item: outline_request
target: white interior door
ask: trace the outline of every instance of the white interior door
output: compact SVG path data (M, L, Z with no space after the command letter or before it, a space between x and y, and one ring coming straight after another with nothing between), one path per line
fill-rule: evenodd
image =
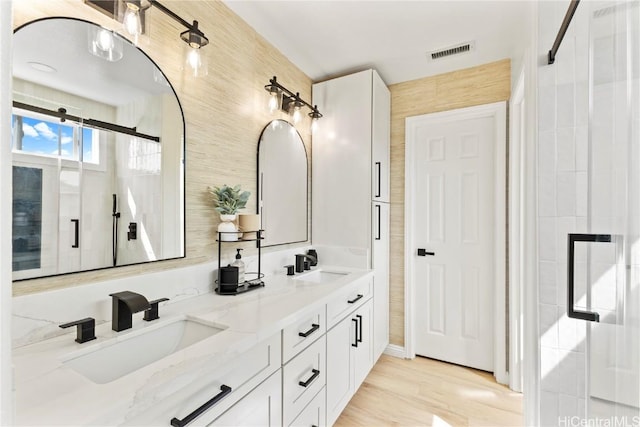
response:
M413 267L409 274L414 288L415 350L416 354L494 372L494 324L496 224L496 148L498 136L495 116L480 113L486 109L481 106L449 112L414 117L407 120L407 144L412 146L412 177L411 210L407 234L411 234Z

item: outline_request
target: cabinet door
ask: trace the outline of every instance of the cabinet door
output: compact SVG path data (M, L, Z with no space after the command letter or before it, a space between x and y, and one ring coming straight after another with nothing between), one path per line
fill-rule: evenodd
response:
M373 90L372 100L372 193L374 201L390 202L390 92L376 71L372 71L372 92Z
M327 333L327 375L326 379L327 395L327 425L333 425L342 411L346 406L353 394L355 389L354 385L353 368L352 345L356 344L356 329L355 324L356 320L356 316L348 316Z
M386 348L389 342L389 214L390 206L386 203L373 203L373 219L374 224L373 237L373 257L372 266L374 270L374 319L373 323L374 343L374 360L377 360Z
M373 366L373 335L372 331L373 309L372 301L370 300L357 311L354 316L357 321L355 325L357 329L356 334L358 342L357 347L352 347L353 358L354 384L354 394L366 377Z
M275 373L210 424L209 426L281 426L282 422L282 414L281 409L282 405L281 390L281 371Z
M371 223L370 219L371 185L371 108L372 96L371 69L320 83L313 85L313 102L323 114L322 122L313 136L312 159L312 224L314 244L366 249L369 248ZM336 207L348 207L349 215L344 215L344 210Z

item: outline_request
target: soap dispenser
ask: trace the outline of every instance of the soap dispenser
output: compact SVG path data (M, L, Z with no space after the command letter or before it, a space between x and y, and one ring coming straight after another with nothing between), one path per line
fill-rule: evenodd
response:
M230 265L233 266L238 267L238 283L240 286L244 284L245 278L245 265L241 258L241 256L240 251L244 249L238 248L237 253L235 257L235 261Z

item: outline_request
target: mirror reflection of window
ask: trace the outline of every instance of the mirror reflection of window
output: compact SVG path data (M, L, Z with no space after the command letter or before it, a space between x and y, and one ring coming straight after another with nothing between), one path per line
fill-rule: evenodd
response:
M12 152L45 157L54 157L96 164L99 164L99 141L100 135L97 130L72 124L64 124L57 121L35 115L19 114L14 114L12 118Z

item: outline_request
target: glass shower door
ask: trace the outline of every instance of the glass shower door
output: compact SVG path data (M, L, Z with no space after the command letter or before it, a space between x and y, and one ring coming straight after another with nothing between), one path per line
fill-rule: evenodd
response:
M587 419L596 425L640 426L640 134L639 130L640 102L639 72L640 68L640 7L637 1L585 3L589 9L589 101L588 229L601 238L586 245L586 292L578 294L583 298L568 300L576 307L594 315L587 319L585 401Z

